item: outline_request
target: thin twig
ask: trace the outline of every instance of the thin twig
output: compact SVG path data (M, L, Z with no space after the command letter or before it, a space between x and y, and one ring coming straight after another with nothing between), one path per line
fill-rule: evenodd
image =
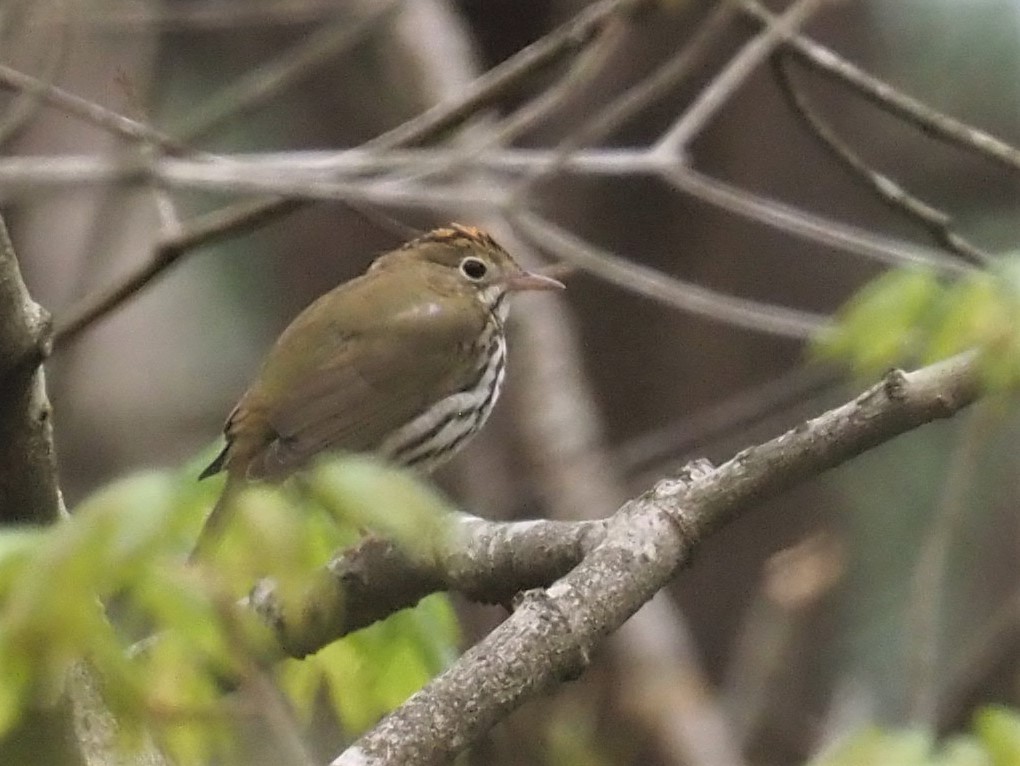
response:
M469 146L455 151L444 159L437 158L434 163L427 163L412 174L403 176L401 180L421 180L432 175L452 176L459 171L466 171L490 150L507 144L545 119L574 94L588 85L602 72L604 67L624 37L622 24L607 24L604 29L586 49L582 50L566 73L552 86L546 89L478 136L473 136Z
M599 75L605 73L605 68L624 40L626 28L622 22L614 23L610 20L602 29L589 46L578 54L575 61L562 78L507 116L497 125L488 131L486 146L505 145L549 118L568 100L591 86Z
M696 448L700 454L716 455L722 440L729 440L768 419L793 407L801 408L823 394L828 400L843 378L836 370L813 366L798 366L767 381L747 388L706 407L701 407L687 416L640 435L619 445L614 452L614 459L632 476L655 471L666 461L674 462L690 458Z
M886 111L897 116L932 137L965 149L1014 171L1020 170L1020 150L987 132L959 121L903 93L890 85L867 73L832 51L802 36L793 35L786 39L783 48L810 69L853 89L860 95ZM774 23L776 17L756 0L737 0L748 19L759 25Z
M798 209L780 202L759 196L706 175L684 165L676 165L662 173L662 177L673 187L701 201L761 223L767 226L841 250L895 266L916 265L931 267L950 274L966 273L973 268L939 251L875 234L864 229L836 222Z
M30 93L22 91L12 101L7 111L0 120L0 147L4 146L8 141L32 121L44 103L41 92ZM45 45L38 46L46 60L39 78L42 82L52 83L63 69L69 52L69 40L71 31L68 26L56 30L56 40L52 41L47 40ZM36 13L32 18L42 15L48 15L49 8L40 3L42 14ZM0 29L0 46L8 41Z
M823 316L727 295L670 276L599 249L534 213L521 212L510 216L511 223L535 246L621 287L690 313L753 331L801 340L809 338L828 325L829 320Z
M55 349L64 346L99 319L110 312L147 285L188 252L200 246L221 240L238 233L243 233L289 213L301 206L301 200L280 199L272 205L263 200L233 205L192 219L176 233L162 240L156 245L152 258L136 271L102 291L87 296L69 310L66 315L56 322L54 337Z
M701 92L696 99L681 115L653 147L654 152L675 158L682 157L693 140L754 71L769 58L772 52L824 5L833 0L796 0L783 13L768 24L765 29L743 47Z
M858 180L862 182L893 209L920 223L932 235L936 242L956 253L967 262L979 265L988 265L992 260L991 255L973 245L952 228L953 220L948 214L924 202L908 192L891 178L868 165L855 151L850 148L818 114L807 97L793 82L786 64L787 53L775 55L772 60L781 91L794 111L826 150Z
M586 8L560 27L482 75L456 100L437 105L366 144L371 149L395 148L425 141L453 127L500 98L523 80L585 45L611 19L620 13L633 12L648 4L648 0L603 0ZM305 199L271 197L232 205L188 222L178 237L158 245L151 260L96 296L86 297L82 303L70 309L66 318L59 320L55 343L63 344L112 311L194 248L281 217L308 204ZM106 110L95 111L91 103L61 91L60 105L69 107L72 112L121 134L134 133L137 139L146 140L167 150L177 143L149 128L140 131L137 124L125 118L111 120ZM13 87L38 88L36 80L8 69ZM45 89L47 98L53 98L53 90ZM6 68L0 68L1 79Z
M562 139L555 148L557 156L553 162L533 172L516 186L511 196L511 206L516 209L525 208L525 202L533 196L533 189L541 182L556 175L566 167L570 158L583 147L594 144L609 135L634 115L657 101L693 74L700 63L705 60L736 14L735 10L728 1L716 4L691 37L678 52L639 83L629 88Z
M204 98L203 103L185 112L186 117L170 127L169 132L185 143L192 143L219 127L225 120L239 116L258 107L278 95L282 89L294 83L348 50L389 19L400 9L405 0L377 0L372 4L361 4L371 9L355 19L343 18L332 24L310 34L306 39Z
M165 153L171 155L195 155L192 150L169 135L150 126L121 115L42 80L20 72L0 63L0 88L30 94L48 105L93 124L119 137L135 141L141 141L158 147Z
M364 144L363 148L377 150L411 146L428 141L455 127L471 116L501 100L524 80L586 46L612 20L622 14L633 13L648 5L648 0L598 0L585 8L573 18L477 78L456 101L436 104L414 118Z
M344 5L332 0L276 0L272 2L253 3L249 0L221 0L212 4L201 0L154 6L148 2L130 3L124 2L104 6L102 12L77 14L72 20L65 15L51 14L34 22L38 26L68 26L75 24L102 31L128 32L139 29L164 32L184 30L227 30L234 32L245 27L255 27L262 29L275 25L279 26L305 24L336 16L344 11Z

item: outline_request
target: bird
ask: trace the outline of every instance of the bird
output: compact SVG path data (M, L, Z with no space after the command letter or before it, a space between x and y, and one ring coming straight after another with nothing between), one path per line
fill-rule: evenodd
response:
M236 491L248 481L282 481L325 453L373 453L385 462L427 474L453 456L485 424L502 390L507 362L506 331L511 293L563 289L564 285L551 277L526 271L489 234L478 228L454 223L426 233L375 259L365 273L337 286L310 304L286 327L266 355L256 377L229 414L224 427L225 447L199 476L200 480L225 471L226 483L199 536L190 558L201 558L215 546L226 524Z

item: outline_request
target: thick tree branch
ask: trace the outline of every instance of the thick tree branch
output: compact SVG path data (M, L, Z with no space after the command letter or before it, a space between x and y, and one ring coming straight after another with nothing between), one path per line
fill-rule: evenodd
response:
M57 520L60 508L50 422L50 406L46 396L43 372L38 364L49 352L50 327L48 314L32 300L22 279L15 252L2 219L0 219L0 524L48 524ZM33 712L0 741L0 763L20 763L37 757L47 762L86 764L86 752L78 749L67 734L73 727L70 705L60 704L50 709Z
M247 602L274 628L284 653L300 658L316 651L343 636L411 606L430 593L449 590L460 592L478 602L508 604L518 592L551 583L574 567L603 537L605 521L573 523L540 520L529 522L501 523L459 514L435 548L411 557L384 539L369 537L356 547L342 553L318 573L298 604L282 604L272 581L262 581L253 590Z
M512 592L553 583L548 589L527 591L512 617L336 760L335 764L439 764L474 740L509 711L558 682L579 674L603 637L615 630L674 576L703 538L758 503L886 441L936 419L951 417L979 394L974 354L964 354L911 373L895 370L862 395L763 444L749 448L718 468L662 480L650 491L626 504L608 521L573 524L542 522L504 524L463 517L441 550L412 561L383 542L371 541L341 556L322 572L303 603L285 607L278 602L271 584L261 584L250 601L277 632L286 651L300 657L355 629L411 604L433 590L454 589L482 601L505 601Z
M915 427L951 415L974 400L979 391L973 355L966 354L912 373L890 372L883 381L850 402L761 445L747 449L713 471L697 467L692 475L660 481L654 489L627 503L609 521L604 538L575 569L548 588L527 592L510 618L333 762L335 766L382 764L441 764L526 700L581 672L604 636L613 631L669 581L689 559L699 540L759 502Z
M50 421L50 406L45 394L43 375L39 363L50 353L50 316L32 300L22 280L14 250L4 225L0 219L0 523L51 523L58 518L58 494Z
M41 361L48 355L51 338L49 315L31 299L20 273L17 258L4 223L0 217L0 524L47 524L57 522L64 511L58 485L50 413ZM126 762L117 753L116 724L99 697L91 669L79 663L69 672L66 698L54 706L30 712L0 740L0 763L52 763L103 766ZM166 766L160 754L150 746L135 762L147 766Z

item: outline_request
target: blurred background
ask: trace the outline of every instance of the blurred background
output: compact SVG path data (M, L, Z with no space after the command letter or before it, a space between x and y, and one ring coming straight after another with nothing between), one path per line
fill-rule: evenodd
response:
M472 764L798 764L861 725L930 727L945 733L966 725L980 704L1018 702L1020 642L1015 411L1007 407L924 427L764 506L700 545L695 563L606 645L586 676L514 715L468 757ZM167 132L193 148L226 155L357 147L432 105L460 96L475 78L580 13L588 3L558 0L333 0L3 0L0 6L3 63ZM484 434L436 478L459 506L489 518L602 517L694 456L719 461L855 394L862 385L808 364L806 337L791 337L702 316L579 269L562 296L524 296L515 314L506 394ZM144 468L178 466L212 444L273 338L303 306L405 238L392 224L322 199L278 220L188 254L130 300L59 348L48 367L63 489L70 507L111 480ZM618 258L716 291L824 317L890 264L736 214L649 174L560 171L528 188L526 208ZM736 3L660 0L634 16L615 16L589 48L535 74L436 145L467 146L492 136L544 92L560 96L501 144L547 151L574 137L710 30L685 76L587 145L641 150L654 144L730 65L760 28ZM804 33L920 101L1015 144L1020 143L1020 5L1010 0L861 0L825 4L805 22ZM146 264L160 235L166 194L182 220L252 194L179 185L160 193L147 183L47 181L40 175L0 176L0 198L33 296L61 323L85 298ZM772 69L764 62L737 84L676 160L748 193L903 243L938 250L921 226L892 209L830 157L784 99ZM954 218L955 229L992 254L1015 249L1020 198L1016 172L931 138L823 76L795 65L794 78L837 132L871 165ZM129 164L145 153L93 125L6 92L0 101L0 132L6 157L90 156ZM404 225L424 229L452 220L484 226L530 267L555 262L556 250L468 193L372 207ZM500 170L453 166L437 174L442 189L500 188ZM462 605L468 642L502 619L501 610Z

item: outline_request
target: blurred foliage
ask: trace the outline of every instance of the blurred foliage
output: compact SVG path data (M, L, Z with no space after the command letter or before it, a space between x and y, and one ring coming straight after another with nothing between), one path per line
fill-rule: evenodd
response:
M414 543L413 554L428 555L427 545L439 540L448 508L442 498L411 476L362 459L344 458L314 468L303 483L253 487L238 496L237 515L212 561L189 567L183 561L223 482L196 482L197 464L178 472L148 472L117 481L84 501L69 520L47 529L5 529L0 534L0 736L11 729L29 707L48 704L58 698L72 663L88 662L101 682L105 701L119 720L127 748L147 732L179 763L201 763L233 749L228 721L252 674L272 673L286 693L303 724L325 697L336 722L348 735L360 732L405 699L452 660L459 641L457 621L445 596L434 596L380 624L339 641L304 661L284 661L267 670L260 659L271 655L272 635L251 613L236 606L258 578L272 577L282 597L297 596L312 570L323 565L338 548L357 540L365 529L391 531L396 542ZM225 694L224 679L235 681L240 691Z
M992 706L979 710L975 715L971 733L956 735L941 743L936 743L930 734L917 730L890 730L870 729L859 733L826 754L811 761L811 766L874 766L878 764L901 766L1015 766L1020 763L1020 713L1003 707Z
M890 271L865 286L842 309L834 326L820 337L815 347L816 354L822 358L846 361L862 376L870 377L896 366L928 364L969 349L978 350L980 372L988 391L1012 390L1020 381L1020 255L1012 254L1004 257L987 270L975 271L956 281L950 282L940 279L933 271L915 268Z
M599 719L594 700L575 700L573 705L557 708L548 720L543 742L544 748L544 762L550 766L608 766L614 761L598 744Z

